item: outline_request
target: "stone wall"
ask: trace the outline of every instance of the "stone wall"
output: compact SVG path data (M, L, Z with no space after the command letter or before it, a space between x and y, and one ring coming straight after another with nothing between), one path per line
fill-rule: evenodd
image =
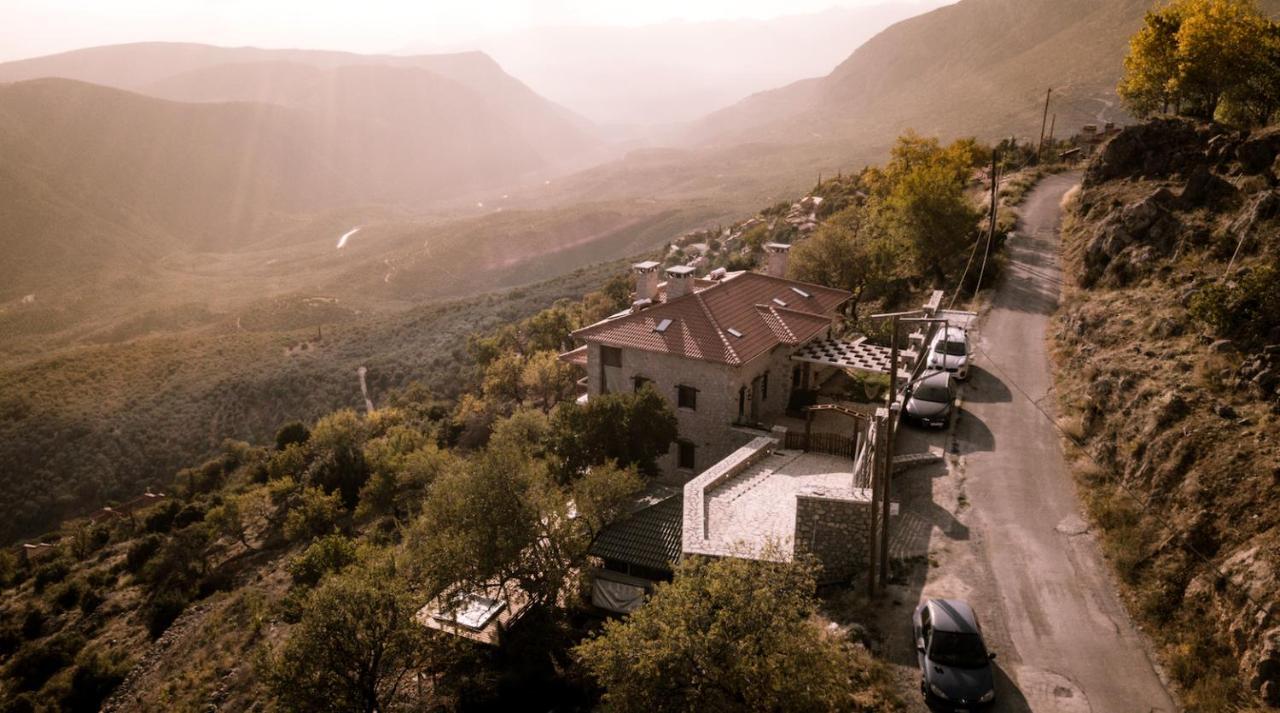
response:
M793 349L784 345L741 366L734 366L633 349L622 349L621 367L601 367L599 343L588 343L588 393L593 396L602 393L605 383L611 392L631 392L636 376L648 379L654 389L668 400L678 419L680 438L695 444L695 467L691 470L678 469L678 449L674 446L657 461L664 474L687 479L720 461L748 442L752 436L731 427L738 421L738 390L744 386L751 394L751 381L758 375L769 372L768 393L759 408L761 420L768 423L785 411L790 391L789 355ZM677 389L681 384L698 388L696 409L678 408ZM749 403L744 410L750 413Z
M708 540L706 532L707 518L707 495L717 487L741 473L772 452L779 441L770 437L758 437L704 471L683 487L684 503L682 533L682 551L686 554L696 554L718 556L730 556L734 554L732 549L718 546Z
M815 556L823 568L819 578L822 583L849 582L860 572L865 572L872 540L871 535L871 490L861 488L838 491L818 491L796 494L795 555L810 554Z

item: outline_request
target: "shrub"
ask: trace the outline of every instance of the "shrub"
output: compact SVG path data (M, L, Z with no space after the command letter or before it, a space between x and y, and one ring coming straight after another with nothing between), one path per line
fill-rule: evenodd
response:
M1280 271L1270 265L1252 270L1236 281L1218 282L1205 286L1192 296L1189 306L1190 315L1206 324L1216 333L1223 336L1248 340L1259 340L1267 337L1273 329L1280 327L1280 291L1275 288L1276 281L1280 278Z
M275 446L277 451L282 451L292 444L304 444L310 439L310 432L304 424L298 421L295 421L284 424L277 432L275 438Z
M69 689L61 699L62 710L74 713L95 713L106 698L124 679L125 668L117 662L100 653L88 656L82 656L80 662L72 675Z
M322 537L311 544L306 550L291 561L288 567L289 572L295 585L306 586L314 586L328 573L339 571L356 560L356 547L349 538L336 534Z
M32 691L40 689L48 679L73 662L76 655L84 645L84 639L74 634L59 634L38 645L29 644L15 655L9 666L8 671L19 691Z
M184 528L192 524L203 521L205 516L205 508L201 505L197 503L189 503L183 507L175 516L172 523L172 527L179 529Z
M63 559L59 558L48 562L42 565L35 570L34 577L34 588L37 593L42 592L47 585L62 581L70 573L70 565Z
M182 614L188 602L186 597L181 593L170 589L157 594L146 606L143 611L144 620L151 638L156 639Z
M82 613L86 615L92 614L105 601L105 597L96 589L87 585L82 592L79 601L79 607Z
M166 533L172 528L174 522L182 507L181 503L175 500L169 500L153 508L147 515L144 521L144 529L150 533Z
M288 512L284 527L284 536L290 541L323 536L332 532L338 519L342 512L342 504L339 493L325 494L320 488L308 487L303 490L298 503Z
M45 633L46 615L42 609L37 607L33 607L28 609L24 616L21 626L22 637L28 641L32 641L39 638Z
M159 535L152 534L143 537L131 543L126 553L125 568L128 572L136 574L147 563L160 547L162 541Z
M57 610L64 611L77 605L83 593L83 584L78 580L72 579L62 583L52 590L51 595L51 599Z

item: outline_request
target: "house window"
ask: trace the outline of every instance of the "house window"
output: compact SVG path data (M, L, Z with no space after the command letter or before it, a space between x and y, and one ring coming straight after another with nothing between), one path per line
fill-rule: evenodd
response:
M604 366L611 367L622 367L622 353L621 348L605 346L601 346L601 361Z
M694 470L696 461L695 455L696 451L696 447L693 443L686 441L680 441L678 444L678 467L682 469Z
M746 391L746 387L742 386L739 390L738 399L738 420L741 422L745 414Z
M767 401L768 397L769 373L767 370L763 375L761 385L761 397L762 401Z
M652 380L642 376L633 376L634 389L635 393L641 391L646 384L652 383Z
M692 410L696 410L697 406L697 389L691 386L679 385L677 387L678 397L677 401L678 407Z

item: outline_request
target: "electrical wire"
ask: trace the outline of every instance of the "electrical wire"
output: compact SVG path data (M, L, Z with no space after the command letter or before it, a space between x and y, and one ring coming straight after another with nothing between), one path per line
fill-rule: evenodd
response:
M981 347L979 339L974 338L973 343L975 349L994 367L1006 384L1012 387L1030 403L1051 427L1083 454L1100 470L1110 476L1111 482L1127 495L1168 534L1165 543L1179 540L1179 544L1197 558L1218 576L1224 584L1230 582L1228 575L1219 568L1216 563L1184 538L1178 538L1180 532L1162 515L1151 508L1148 501L1142 498L1117 475L1114 470L1104 465L1090 453L1081 441L1061 427L1057 422L1045 409L1038 400L1033 398L988 352ZM1241 589L1237 592L1260 613L1270 615L1269 610L1251 597L1247 591Z

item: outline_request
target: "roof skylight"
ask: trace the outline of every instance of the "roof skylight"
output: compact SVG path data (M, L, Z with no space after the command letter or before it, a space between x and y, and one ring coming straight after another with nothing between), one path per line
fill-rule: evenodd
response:
M772 302L779 306L783 307L787 307L787 302L779 298L772 298Z
M670 327L672 323L672 319L662 319L654 328L654 332L663 333Z
M792 286L791 289L793 291L797 294L804 298L809 298L813 296L810 293L798 287Z
M735 337L740 338L744 336L742 332L734 328L728 328L727 331L729 334Z

